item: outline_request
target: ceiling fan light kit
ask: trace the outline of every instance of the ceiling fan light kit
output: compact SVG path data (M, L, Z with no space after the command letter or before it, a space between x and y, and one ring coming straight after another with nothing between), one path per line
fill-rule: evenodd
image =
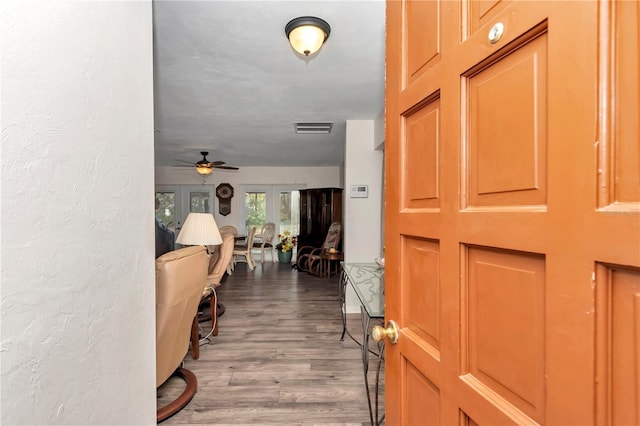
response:
M201 175L208 175L212 173L213 171L213 167L199 166L197 168L196 166L196 171Z
M213 171L212 163L210 162L206 159L206 155L208 155L208 152L200 152L203 157L203 159L197 162L196 165L196 170L200 175L204 175L205 176L211 174Z
M292 47L299 53L303 55L308 56L318 51L329 37L331 29L329 24L321 18L309 16L295 18L288 22L285 28L285 33Z
M201 151L200 153L203 157L203 159L195 163L188 161L176 159L174 160L190 164L192 165L190 167L195 167L197 173L203 176L206 176L212 173L214 169L238 170L238 167L230 166L226 166L224 161L209 161L206 157L209 153L205 151ZM181 166L176 167L188 167L190 166Z

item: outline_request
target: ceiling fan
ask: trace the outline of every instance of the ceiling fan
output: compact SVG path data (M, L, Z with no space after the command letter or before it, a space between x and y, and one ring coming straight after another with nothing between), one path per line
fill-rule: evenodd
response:
M205 151L201 151L200 153L203 157L203 159L197 162L188 161L184 160L176 159L174 160L190 164L188 166L184 165L176 166L177 167L195 167L197 172L202 175L208 175L212 173L214 168L216 169L239 170L238 167L229 166L225 166L226 163L223 161L209 161L206 157L209 153Z

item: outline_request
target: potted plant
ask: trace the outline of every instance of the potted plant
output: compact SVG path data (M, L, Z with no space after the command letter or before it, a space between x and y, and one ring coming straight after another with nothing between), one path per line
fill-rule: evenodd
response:
M281 263L290 263L292 258L292 251L297 241L296 236L292 236L290 231L284 231L284 234L278 234L279 242L275 247L278 253L278 258Z

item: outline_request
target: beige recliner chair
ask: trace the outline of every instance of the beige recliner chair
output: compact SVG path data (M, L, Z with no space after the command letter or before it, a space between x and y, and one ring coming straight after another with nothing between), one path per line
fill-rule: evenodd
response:
M192 332L192 326L205 285L209 260L204 246L192 246L169 252L156 259L156 387L160 386L174 374L186 381L186 388L178 398L157 411L157 422L162 421L171 416L187 405L197 391L197 380L194 374L180 366L189 348L189 343Z

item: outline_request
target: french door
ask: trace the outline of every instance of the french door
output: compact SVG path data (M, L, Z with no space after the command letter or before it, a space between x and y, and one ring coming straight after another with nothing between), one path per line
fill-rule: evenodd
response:
M297 236L299 232L299 190L302 185L241 185L240 190L242 201L240 205L240 210L238 228L240 232L246 232L254 226L260 229L264 223L271 222L276 223L276 234L288 231Z
M176 238L189 212L202 213L212 213L214 204L213 194L213 190L211 186L193 185L160 185L156 187L156 217L162 221L166 226L174 232Z

